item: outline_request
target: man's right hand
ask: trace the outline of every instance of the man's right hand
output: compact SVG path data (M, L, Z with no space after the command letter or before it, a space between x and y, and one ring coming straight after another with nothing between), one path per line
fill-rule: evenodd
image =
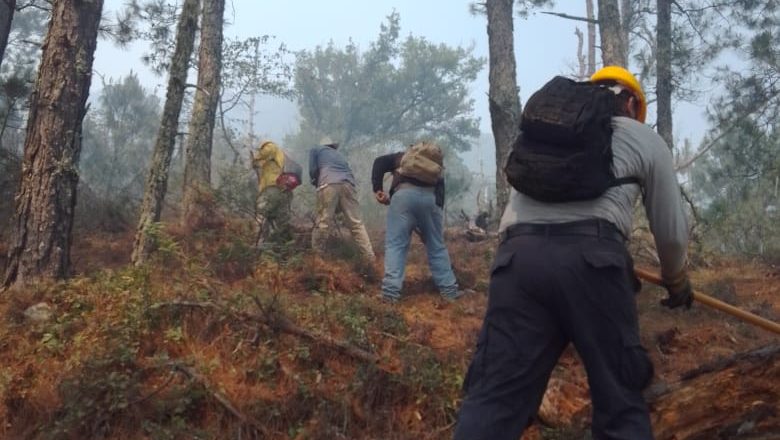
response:
M382 191L379 191L375 192L375 197L378 203L385 205L389 205L390 201L390 200L387 194Z
M685 305L686 309L690 309L693 301L693 291L687 274L683 274L674 281L667 283L665 286L668 293L668 297L660 302L662 305L672 309Z

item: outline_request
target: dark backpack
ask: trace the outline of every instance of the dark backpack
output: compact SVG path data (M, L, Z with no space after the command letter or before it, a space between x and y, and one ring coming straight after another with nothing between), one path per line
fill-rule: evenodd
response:
M615 107L615 93L606 87L587 82L578 82L557 75L529 98L522 114L520 127L521 132L514 144L504 170L508 181L517 191L543 202L563 202L596 199L612 186L639 182L635 177L616 178L612 169L611 122Z

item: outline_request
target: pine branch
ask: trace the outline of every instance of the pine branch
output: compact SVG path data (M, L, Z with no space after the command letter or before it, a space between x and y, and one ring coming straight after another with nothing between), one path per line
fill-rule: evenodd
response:
M551 15L570 20L579 21L590 23L598 24L598 20L586 18L586 17L573 16L568 14L548 11L543 11L542 14Z

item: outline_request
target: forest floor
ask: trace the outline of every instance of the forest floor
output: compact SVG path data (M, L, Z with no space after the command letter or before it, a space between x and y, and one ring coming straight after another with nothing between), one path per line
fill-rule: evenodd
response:
M186 237L173 227L160 234L160 248L152 264L136 269L128 265L132 233L75 235L73 257L76 275L68 281L9 291L0 295L0 438L5 439L246 439L450 439L461 397L460 387L473 351L487 301L486 293L495 240L471 243L456 233L448 234L448 247L461 287L476 291L453 304L440 298L429 276L423 245L415 238L411 247L402 302L394 305L379 301L381 262L366 268L348 245L323 258L306 251L307 236L301 236L281 255L257 255L253 248L250 225L236 224ZM658 305L664 291L646 284L638 298L642 339L655 364L654 386L677 383L685 372L734 354L777 343L777 336L705 307L671 311ZM719 261L691 272L695 288L769 319L780 320L780 268L742 262ZM574 350L567 350L556 368L538 420L523 439L586 439L590 405L584 372ZM776 410L761 421L764 426L780 426L780 415ZM49 317L32 318L24 313L39 303Z

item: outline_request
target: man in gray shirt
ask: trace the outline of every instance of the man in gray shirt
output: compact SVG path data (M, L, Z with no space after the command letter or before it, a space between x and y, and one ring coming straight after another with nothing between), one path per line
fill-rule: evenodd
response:
M361 217L355 188L356 184L354 176L349 165L344 157L338 150L338 143L326 136L320 140L320 145L311 149L309 155L309 173L311 182L317 189L317 218L315 228L312 233L312 247L316 250L321 250L335 219L336 212L340 210L354 239L365 257L372 261L375 257L371 243Z
M455 440L517 440L536 414L552 370L569 341L575 346L587 370L593 406L592 434L594 439L648 440L653 438L648 411L641 392L653 377L653 366L640 340L634 294L640 288L624 241L631 235L633 206L641 194L661 262L662 274L670 296L661 303L671 308L690 305L693 297L685 268L688 230L671 154L663 139L643 123L646 110L645 97L637 80L624 68L609 66L595 73L590 81L606 85L617 94L612 138L613 168L616 177L634 177L636 182L611 187L597 199L547 204L513 190L499 226L503 236L491 272L488 306L475 353L463 384L466 395L460 411Z

